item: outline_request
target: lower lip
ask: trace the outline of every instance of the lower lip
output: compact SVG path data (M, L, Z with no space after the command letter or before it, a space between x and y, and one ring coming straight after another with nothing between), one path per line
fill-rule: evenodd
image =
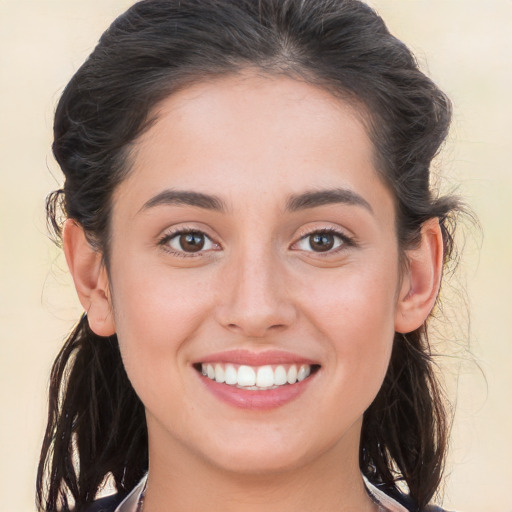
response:
M292 401L302 394L315 376L316 373L301 381L290 385L284 385L274 389L262 390L248 390L217 382L200 374L198 374L202 381L209 391L213 393L217 398L230 405L240 408L254 410L266 410L280 407Z

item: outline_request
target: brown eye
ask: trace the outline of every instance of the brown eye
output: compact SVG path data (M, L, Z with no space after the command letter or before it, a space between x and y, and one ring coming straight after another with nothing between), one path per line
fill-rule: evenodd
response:
M206 234L199 231L187 231L183 232L179 232L171 236L165 238L163 243L168 246L176 253L191 254L218 248L218 247Z
M190 233L184 233L179 236L179 244L184 252L197 252L203 249L205 242L205 238L203 234L196 232Z
M350 240L342 234L334 231L317 231L309 234L300 239L294 246L295 249L298 249L303 251L320 253L325 252L335 252L335 250L345 245L350 246L351 244Z
M318 252L324 252L329 250L333 248L335 243L335 235L328 233L316 233L309 236L309 244L312 250Z

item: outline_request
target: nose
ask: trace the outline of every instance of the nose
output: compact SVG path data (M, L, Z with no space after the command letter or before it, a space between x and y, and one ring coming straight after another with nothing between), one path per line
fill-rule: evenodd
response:
M217 321L225 328L248 338L263 338L271 332L283 330L292 325L296 318L296 310L289 289L286 285L286 272L279 260L268 253L261 253L239 258L228 266L221 284L221 297L217 306Z

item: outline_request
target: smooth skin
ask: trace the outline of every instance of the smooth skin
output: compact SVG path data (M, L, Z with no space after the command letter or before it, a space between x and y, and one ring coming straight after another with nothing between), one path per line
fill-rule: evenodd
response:
M408 333L421 325L430 313L438 293L442 264L442 239L437 218L424 223L420 245L406 251L407 269L400 265L393 198L374 167L374 150L359 112L320 88L291 78L264 76L250 72L195 84L167 98L157 107L158 121L136 142L131 154L131 172L114 193L108 274L101 253L90 247L79 224L69 219L64 230L65 255L92 329L100 335L117 334L126 371L146 409L150 456L149 480L144 512L207 510L212 511L367 511L376 509L365 492L358 465L359 443L363 413L377 394L387 370L395 331ZM193 365L211 354L233 349L261 352L279 350L314 361L320 366L298 398L268 411L231 407L208 391ZM192 245L183 232L193 233Z

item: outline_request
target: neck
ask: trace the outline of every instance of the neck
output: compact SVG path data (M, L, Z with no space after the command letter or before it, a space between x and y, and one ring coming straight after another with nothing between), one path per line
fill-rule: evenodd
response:
M178 443L171 441L169 449L163 450L161 442L153 442L150 429L149 443L150 462L146 496L144 502L144 512L183 512L193 510L207 510L211 512L293 512L331 511L342 512L357 510L363 512L373 512L378 509L367 494L358 465L358 444L360 425L354 425L354 431L346 434L358 439L345 439L317 457L304 463L280 470L253 472L229 471L218 467L191 453Z

